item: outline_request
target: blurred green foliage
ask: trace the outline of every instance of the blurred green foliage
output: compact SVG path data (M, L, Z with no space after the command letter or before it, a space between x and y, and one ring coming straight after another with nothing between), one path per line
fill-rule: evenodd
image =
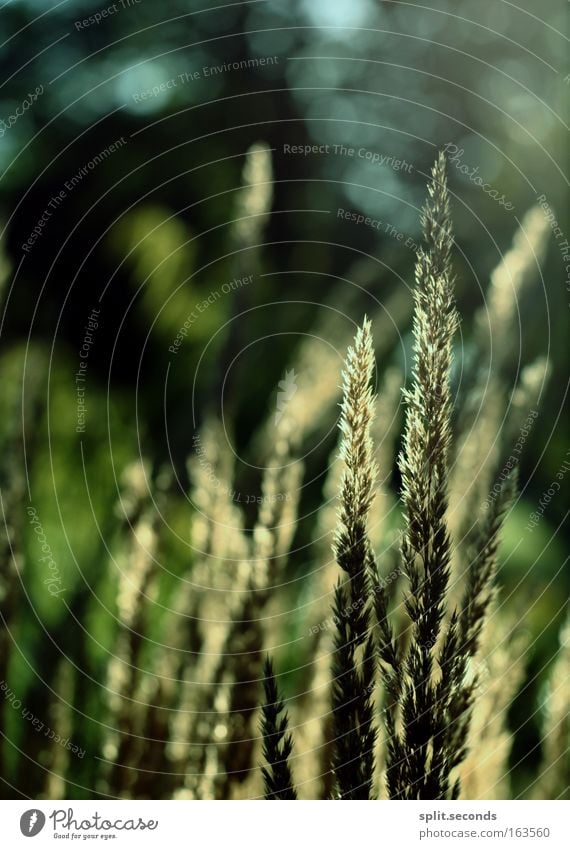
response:
M1 341L0 446L4 453L2 491L7 492L25 467L20 510L31 498L62 576L65 592L57 605L46 591L33 528L21 515L14 533L21 558L22 588L12 626L11 676L21 700L40 715L62 653L77 667L74 738L94 754L104 735L104 670L116 638L117 559L130 523L120 507L120 476L134 457L148 457L153 482L163 468L171 469L157 556L162 565L156 618L148 624L148 641L163 639L167 609L192 562L186 457L192 453L192 437L208 414L224 415L237 453L253 462L252 436L271 412L274 390L305 334L313 331L322 303L340 301L349 279L361 286L350 309L352 321L412 279L413 253L387 232L338 221L338 207L373 215L415 240L418 236L418 210L434 149L452 142L516 207L511 215L452 167L459 309L464 319L459 356L470 348L471 317L482 302L490 273L536 194L545 194L568 234L563 148L564 53L557 29L563 29L564 2L554 3L545 25L531 0L515 11L500 3L481 11L471 3L443 0L432 7L354 0L350 3L295 2L235 3L216 12L180 0L144 1L81 30L75 24L100 8L88 0L55 4L20 0L2 7L3 44L0 118L6 121L30 90L41 83L45 93L0 139L4 304ZM521 463L522 497L509 519L502 551L503 596L524 613L532 644L528 684L512 715L519 755L538 743L540 689L553 654L569 586L564 496L554 499L532 535L524 531L529 515L555 475L569 446L565 425L568 296L559 246L552 237L540 280L520 303L519 336L512 339L511 386L523 365L546 353L554 371ZM261 138L272 148L276 197L262 247L235 248L231 223L239 212L240 173L248 146ZM124 135L128 144L92 170L66 198L28 254L21 249L53 195L108 144ZM86 432L76 433L76 374L87 315L97 303L102 317L88 361ZM363 155L286 155L284 144L349 145L411 162L411 172L371 164ZM256 272L254 285L209 303L174 357L168 350L192 310L233 278ZM14 781L19 751L33 758L38 743L13 711L8 713L7 781ZM312 455L306 504L318 505L334 431ZM279 55L277 64L207 75L203 69L246 58ZM84 761L67 787L70 797L86 795L94 777L92 762ZM301 621L292 621L285 667L295 669L303 658L295 652ZM409 324L388 359L409 365ZM259 485L259 474L240 459L237 477L247 491ZM301 550L290 567L300 577L315 567L310 552ZM179 83L142 102L132 95L171 79ZM38 796L42 776L30 774L19 792ZM283 603L293 609L307 592L301 580ZM518 766L521 786L539 755ZM179 74L197 72L195 81L182 83Z

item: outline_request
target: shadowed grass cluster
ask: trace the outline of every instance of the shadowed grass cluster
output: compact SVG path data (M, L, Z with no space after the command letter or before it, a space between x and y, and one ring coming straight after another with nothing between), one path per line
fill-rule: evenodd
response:
M261 491L254 508L235 499L240 473L226 433L233 423L205 415L188 464L189 492L176 502L171 475L147 462L123 463L119 499L105 543L106 568L75 595L45 648L51 695L30 687L30 706L64 739L76 740L93 756L78 764L68 750L24 727L21 754L11 742L18 718L12 705L19 691L17 641L28 639L24 597L38 572L37 546L22 518L27 501L26 482L17 459L32 443L31 425L38 410L38 385L26 383L26 432L18 427L21 373L8 373L0 400L0 478L4 527L0 541L0 681L14 697L0 699L0 764L25 795L53 798L89 791L102 797L200 799L419 799L504 798L511 795L509 759L512 741L506 715L523 682L528 636L517 624L517 607L501 603L498 569L500 540L515 496L521 424L538 403L550 365L542 358L525 366L512 392L504 373L517 296L545 247L544 217L531 210L493 278L488 309L475 314L473 346L465 364L465 386L452 398L451 379L458 324L452 265L453 235L443 156L434 165L422 216L423 242L416 262L413 313L406 292L398 291L352 335L339 320L339 304L349 312L355 304L333 293L331 318L300 344L292 370L296 382L277 418L272 410L249 442L250 460L263 467L254 485ZM567 626L543 696L542 765L531 786L539 798L568 797L568 630ZM269 148L260 144L248 156L232 244L256 250L272 199ZM326 478L318 503L314 502L313 456L302 462L309 435L328 429L336 402L341 401L337 448L319 471ZM388 361L398 330L412 319L413 365L409 381ZM70 615L94 638L68 660L58 658ZM96 633L88 604L91 594L108 605L116 628ZM163 527L175 512L184 546L168 547ZM320 335L347 352L341 382L334 348L317 344ZM229 337L219 367L233 359L236 339ZM490 376L485 359L492 349L502 367ZM31 787L28 763L37 763L40 777ZM309 526L308 534L298 519L301 504ZM294 680L297 696L286 699Z

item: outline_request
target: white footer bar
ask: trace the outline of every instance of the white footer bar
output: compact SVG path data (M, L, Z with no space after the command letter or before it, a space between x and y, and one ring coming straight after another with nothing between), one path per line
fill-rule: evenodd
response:
M570 803L565 801L415 802L210 802L148 801L52 801L48 802L0 801L1 845L6 847L60 845L105 845L119 848L151 846L224 849L304 849L318 845L333 849L359 849L364 846L385 847L397 840L396 849L411 849L415 847L519 847L561 849L570 846L568 822Z

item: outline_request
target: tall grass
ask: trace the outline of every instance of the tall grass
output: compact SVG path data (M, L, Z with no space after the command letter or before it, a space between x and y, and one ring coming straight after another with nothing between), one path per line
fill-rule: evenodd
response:
M112 590L117 627L97 657L101 696L94 675L82 677L68 663L59 664L45 712L54 728L68 737L78 733L81 706L98 711L97 751L86 779L99 795L124 798L407 799L499 798L510 795L508 711L523 681L527 638L501 601L498 571L500 541L516 494L517 462L505 462L530 407L537 405L550 367L543 358L525 367L510 394L505 375L509 352L500 335L512 331L515 297L530 280L532 261L543 252L546 230L542 218L531 211L492 281L488 323L482 311L475 317L474 353L466 364L468 390L453 397L451 380L460 318L455 304L452 222L444 156L435 161L422 214L423 243L417 257L413 306L413 369L406 387L398 369L386 363L398 325L407 322L411 307L402 291L391 295L385 311L364 320L351 340L334 312L321 333L339 339L347 352L342 375L333 353L308 336L295 358L296 390L277 420L272 412L250 440L256 461L262 459L261 496L255 514L235 501L237 467L221 423L206 415L188 466L191 525L187 548L166 591L160 563L165 559L160 518L172 508L171 489L165 472L138 461L125 469L108 566L100 581ZM0 679L12 682L14 647L24 603L22 576L33 562L23 542L22 512L26 497L24 477L14 467L23 439L16 426L20 396L3 394L0 475L5 532L0 539L2 611ZM568 791L567 671L569 642L566 628L546 692L541 768L531 792L541 797L563 797ZM272 198L269 149L262 145L249 152L231 238L234 247L256 251ZM293 556L305 496L302 454L306 439L330 419L340 400L338 441L308 535ZM34 740L45 774L41 794L51 797L76 791L73 758L66 750ZM0 703L0 733L8 741L15 721L6 699ZM297 594L293 588L302 559L318 565ZM500 367L491 380L481 364L494 346ZM24 758L11 769L28 792ZM300 647L291 673L286 645ZM237 340L229 338L221 362L229 358ZM15 762L14 750L5 743L0 754ZM401 482L399 494L390 483L394 472Z
M365 320L347 354L343 385L341 458L345 467L339 486L339 513L333 548L342 576L334 591L333 614L335 633L332 669L333 734L331 767L336 780L334 797L345 799L374 797L374 742L378 728L372 703L378 669L385 687L385 708L382 714L386 734L385 779L390 799L457 799L462 788L458 771L467 754L470 722L480 682L471 667L479 653L481 637L494 596L499 539L504 520L513 501L515 473L506 478L486 517L470 535L465 585L459 604L454 607L449 588L453 544L448 520L452 415L450 383L453 337L459 323L454 301L451 259L453 236L443 153L434 164L422 217L424 243L417 258L414 323L414 363L412 388L404 391L406 422L400 459L404 527L401 540L401 568L409 583L404 603L408 621L407 640L398 640L388 605L388 593L370 544L367 525L377 474L370 434L374 404L371 382L374 366L370 323ZM377 628L372 629L372 598L375 602Z
M340 425L342 436L340 455L344 468L340 484L338 523L333 547L336 559L343 573L334 590L333 616L336 624L333 660L333 768L338 796L343 799L369 799L373 791L375 728L372 702L375 676L375 655L371 624L372 607L370 582L373 556L368 533L368 516L374 495L376 472L370 435L374 406L371 384L374 365L370 323L365 320L348 352L343 377L343 398Z

